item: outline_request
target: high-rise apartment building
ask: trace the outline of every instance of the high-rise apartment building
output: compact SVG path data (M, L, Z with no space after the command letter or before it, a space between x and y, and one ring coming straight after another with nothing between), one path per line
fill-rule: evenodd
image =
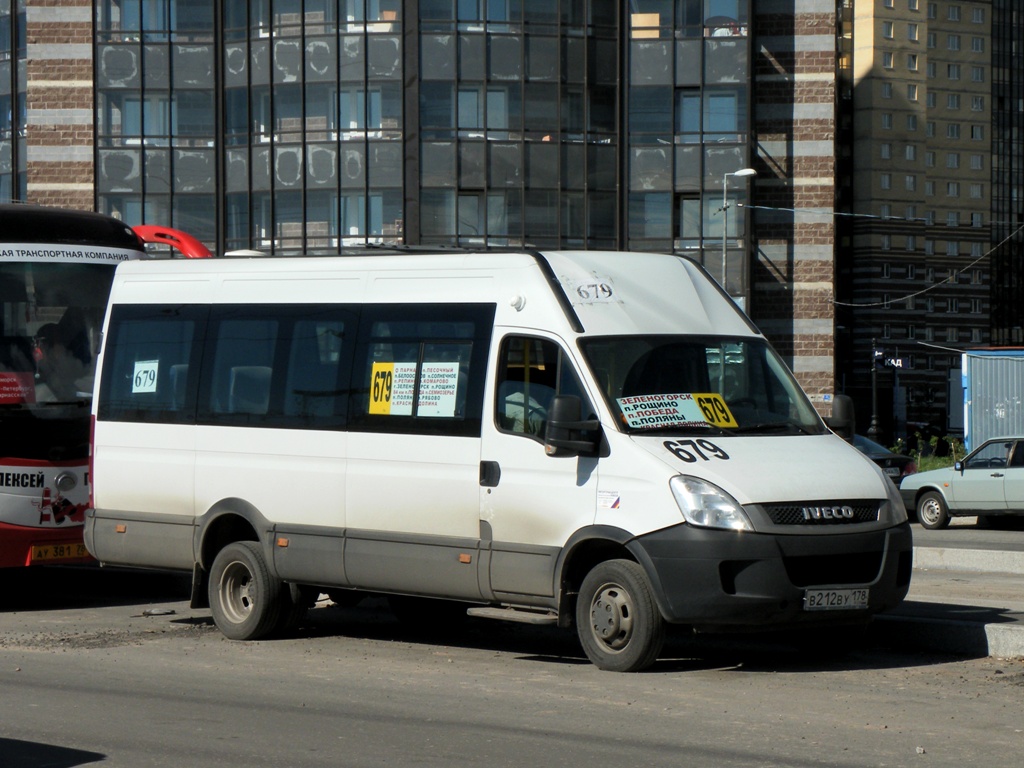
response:
M843 105L847 118L843 129L853 145L839 165L846 192L842 212L850 215L842 225L836 256L839 264L839 347L844 359L839 382L858 392L861 405L868 404L872 363L877 351L897 364L875 372L883 434L911 432L925 424L945 426L947 411L947 383L951 375L956 383L961 350L989 343L992 304L990 256L998 217L993 208L994 164L1001 162L993 149L993 3L989 0L863 0L845 3L841 39L847 49L842 60Z

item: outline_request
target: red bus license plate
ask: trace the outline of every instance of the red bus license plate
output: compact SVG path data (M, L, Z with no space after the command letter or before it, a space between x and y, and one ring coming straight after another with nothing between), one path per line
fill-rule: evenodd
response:
M51 562L57 562L67 560L76 560L90 557L88 551L83 543L36 545L31 547L31 554L30 559L32 563Z

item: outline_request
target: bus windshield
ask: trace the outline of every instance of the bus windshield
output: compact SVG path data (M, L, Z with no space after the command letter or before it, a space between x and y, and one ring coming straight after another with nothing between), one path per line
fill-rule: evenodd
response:
M763 339L685 336L633 336L581 339L580 346L610 408L624 432L643 434L719 433L724 434L819 434L827 429L780 358Z
M97 344L106 301L114 273L114 264L79 264L62 261L0 262L0 407L38 410L91 401Z

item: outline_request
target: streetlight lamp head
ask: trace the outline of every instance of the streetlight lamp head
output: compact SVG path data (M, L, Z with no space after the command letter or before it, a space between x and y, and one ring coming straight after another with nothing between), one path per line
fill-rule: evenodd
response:
M747 168L741 169L728 175L739 177L749 177L758 175L756 169L747 167Z

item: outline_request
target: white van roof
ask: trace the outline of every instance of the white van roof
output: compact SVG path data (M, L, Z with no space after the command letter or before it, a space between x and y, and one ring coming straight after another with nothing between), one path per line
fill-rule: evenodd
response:
M352 256L234 258L129 262L119 265L111 300L118 303L360 303L493 302L497 305L496 324L545 328L567 334L610 335L672 333L750 336L760 332L701 266L686 258L664 254L604 251L421 252L401 251Z

